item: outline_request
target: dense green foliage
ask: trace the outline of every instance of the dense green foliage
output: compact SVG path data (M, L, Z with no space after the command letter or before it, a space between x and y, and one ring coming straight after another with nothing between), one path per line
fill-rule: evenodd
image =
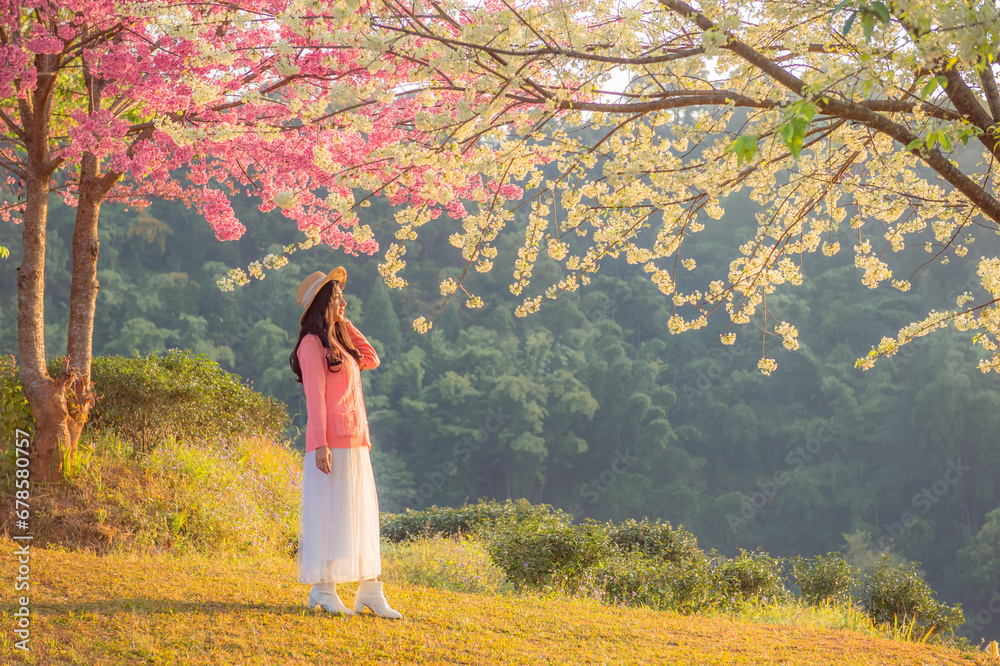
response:
M799 327L802 347L793 353L768 338L767 351L780 365L769 378L756 371L762 340L741 330L735 346L721 346L712 327L673 337L666 326L673 306L638 269L607 259L594 283L545 305L534 317L515 319L506 280L518 237L502 235L493 273L468 273L469 287L488 304L482 310L466 310L453 300L435 315L433 330L421 337L409 328L413 317L431 313L442 301L436 285L466 268L447 238L460 224L443 218L406 252L408 289L390 292L378 278L375 258L345 256L325 247L294 255L290 265L234 293L220 293L213 282L227 271L299 238L276 214L263 215L247 203L237 211L249 230L239 242L218 243L209 227L183 208L157 202L144 213L104 207L94 354L130 356L180 348L206 355L288 406L301 448L305 414L302 390L287 367L301 312L294 293L303 276L341 264L347 267L348 314L382 354L382 367L363 373L381 507L387 511L462 504L469 498L519 498L548 503L582 519L625 521L646 516L683 526L704 545L731 556L760 547L783 558L841 550L852 564L869 569L884 549L902 560L921 561L927 581L950 603L962 601L969 617L982 617L974 636L1000 637L1000 624L987 609L1000 573L1000 470L1000 395L995 378L976 371L977 351L947 332L920 339L864 374L853 366L880 339L934 307L950 307L972 278L951 265L920 275L911 293L865 289L849 257L835 257L807 267L807 284L768 295L769 310ZM47 251L47 344L50 357L65 352L71 212L53 201ZM677 275L684 288L727 270L726 252L749 239L754 203L731 201L726 223L700 233L696 271ZM0 295L0 352L16 353L15 294L11 288ZM392 239L391 211L377 201L362 214L384 243ZM0 281L14 285L16 261L0 261ZM18 257L21 243L12 225L0 240ZM538 280L555 276L555 265L539 262ZM845 535L865 548L846 550ZM983 237L975 249L993 252Z
M677 563L694 560L700 554L695 537L688 532L674 528L668 523L657 520L653 522L644 517L640 522L631 519L609 526L609 541L622 552L629 553L636 552L648 557L668 562Z
M19 372L12 356L0 357L0 425L5 433L12 433L19 428L30 433L33 428L33 420L28 402L23 393L23 388L20 381Z
M590 520L575 525L565 514L549 506L507 501L503 503L488 501L452 508L437 507L382 517L382 533L392 541L461 534L478 536L486 541L490 558L516 589L558 589L572 593L585 592L614 603L693 612L715 609L737 610L748 604L770 604L786 602L793 597L787 585L787 561L758 549L729 558L699 549L695 537L682 529L658 522L602 523ZM835 552L809 561L797 558L790 563L805 602L813 605L858 602L875 623L921 630L915 636L954 631L963 621L962 609L937 602L914 565L898 565L885 558L863 577Z
M178 441L234 440L241 436L261 436L277 440L281 438L288 419L284 406L276 399L266 397L244 385L239 377L222 369L217 363L205 355L194 357L188 352L171 350L164 355L153 353L132 358L116 357L99 357L94 359L92 374L95 390L100 397L91 413L89 425L98 430L113 431L130 440L137 451L147 452L172 434Z
M914 620L918 626L926 630L934 628L952 630L965 621L960 607L952 607L934 602L931 590L919 575L914 565L901 565L892 563L887 558L875 564L862 580L861 599L869 613L876 622L904 624Z
M548 505L533 505L521 499L516 501L497 502L483 501L458 507L430 507L424 510L382 515L380 527L382 537L392 543L423 537L438 536L448 537L461 536L477 532L487 532L500 523L512 523L543 522L553 524L570 524L573 517Z
M812 558L797 556L790 560L794 577L804 599L813 604L841 601L849 597L859 571L843 559L838 551Z
M184 442L216 440L233 441L240 437L257 436L280 440L289 421L286 408L278 399L265 396L251 389L236 375L223 369L207 355L193 356L189 351L172 349L165 353L153 352L128 358L116 356L94 358L91 375L97 399L86 425L90 433L110 431L129 441L136 453L147 453L168 437ZM0 406L5 427L34 431L34 422L21 385L17 369L10 361L0 361ZM56 357L49 362L49 372L56 373L62 364L62 357Z

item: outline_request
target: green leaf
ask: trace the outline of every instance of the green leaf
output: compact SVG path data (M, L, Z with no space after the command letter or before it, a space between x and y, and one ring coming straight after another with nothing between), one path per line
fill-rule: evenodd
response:
M884 3L879 1L875 1L869 7L870 9L884 24L889 25L891 16L888 9Z
M800 154L807 124L803 117L794 117L787 122L781 129L781 136L783 141L796 159Z
M928 95L935 91L938 87L938 82L936 77L930 79L925 85L922 90L920 94L921 101L922 100L926 99Z
M912 151L917 149L924 145L924 140L919 138L910 142L906 147L906 151Z
M862 13L862 24L865 40L870 41L872 36L875 24L875 19L873 14L869 12Z
M787 145L790 143L794 135L794 129L791 124L791 122L787 122L782 128L781 131L781 135L783 142Z
M743 162L752 160L757 150L757 142L759 137L756 135L742 135L732 142L726 150L726 153L736 153L738 160L738 166L741 166Z
M851 15L846 21L843 27L842 32L843 37L847 37L852 28L858 13L859 12L855 11Z

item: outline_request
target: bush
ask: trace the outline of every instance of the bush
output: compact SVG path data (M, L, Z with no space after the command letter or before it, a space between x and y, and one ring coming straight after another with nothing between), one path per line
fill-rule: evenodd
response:
M570 515L549 505L533 505L522 499L500 503L483 499L476 504L453 507L440 507L434 506L421 510L407 510L400 514L383 514L381 518L381 536L391 542L439 536L451 536L469 534L488 529L502 521L516 523L533 519L550 519L569 525L572 519Z
M549 586L570 591L578 589L588 569L610 554L607 532L603 524L590 521L579 526L566 522L558 515L532 516L526 519L508 519L499 521L489 535L488 547L491 558L518 591L526 587L539 588Z
M901 625L910 623L936 633L944 631L953 632L956 627L965 621L960 605L949 607L934 600L932 591L918 573L917 564L903 565L894 565L887 556L877 564L862 579L861 592L862 602L870 617L877 623Z
M655 559L676 563L695 560L705 556L698 547L696 538L690 533L680 528L674 528L667 522L661 522L658 518L655 523L650 523L647 517L640 521L628 520L617 525L611 525L608 529L610 541L624 553L637 552Z
M24 395L18 369L13 356L0 356L0 425L5 433L10 433L12 439L16 428L33 433L34 427L34 420L27 401Z
M789 593L784 583L785 577L783 573L784 563L783 558L773 558L760 549L749 553L741 549L738 557L730 559L722 559L714 571L722 606L738 608L746 602L753 601L770 602L787 599Z
M856 577L860 570L851 565L841 557L839 552L835 552L809 559L799 556L791 560L793 575L805 601L816 606L826 602L841 602L847 600L856 585Z
M583 587L590 595L605 603L650 607L659 610L675 608L672 579L662 561L656 561L637 552L615 553L596 566L593 571L584 577Z
M601 601L632 606L644 606L660 610L673 610L686 613L696 612L716 606L720 600L712 570L706 558L697 558L675 562L652 558L635 551L625 553L619 551L595 566L593 572L585 577L584 589Z
M279 440L289 420L283 403L253 391L236 375L225 371L208 357L174 349L164 355L152 354L130 358L118 357L94 357L91 373L98 399L91 413L88 427L98 430L111 430L130 440L136 452L148 452L170 435L181 441L215 440L233 441L240 436L258 436Z

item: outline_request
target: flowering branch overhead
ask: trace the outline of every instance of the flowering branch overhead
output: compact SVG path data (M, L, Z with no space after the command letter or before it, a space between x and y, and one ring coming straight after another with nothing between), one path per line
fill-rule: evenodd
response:
M414 73L423 81L448 83L448 93L462 102L423 120L443 137L460 125L467 136L475 126L505 129L492 135L502 163L531 163L515 175L532 191L554 193L561 207L559 233L544 234L552 209L535 198L511 287L516 294L529 287L533 265L543 251L563 263L567 276L524 300L517 314L536 311L542 302L585 284L605 256L620 256L642 267L675 305L672 332L705 326L707 316L723 304L733 324L745 324L766 307L765 297L781 284L802 282L802 256L815 252L837 254L847 231L856 235L855 262L866 285L909 289L912 277L896 277L885 253L899 254L890 263L904 265L916 247L939 253L940 260L966 256L975 226L991 234L1000 230L1000 204L991 165L1000 155L1000 106L995 63L1000 41L1000 16L993 2L873 2L717 0L696 5L680 0L648 0L638 3L571 0L488 1L434 0L405 3L389 0L369 6L369 21L381 38L382 51L421 65ZM741 247L726 276L715 276L705 290L679 291L677 269L693 270L693 260L682 259L681 246L723 213L722 201L743 190L760 206L757 234ZM933 312L858 362L864 368L911 340L913 333L951 324L976 331L975 341L994 354L980 368L1000 371L1000 312L995 304L1000 264L986 256L978 264L985 302L977 308ZM465 232L452 240L470 260L490 245L497 211L466 217ZM798 346L795 326L762 319L789 349ZM969 169L956 162L956 151L974 148L982 151L981 167ZM569 232L591 239L582 252L570 253L564 239ZM541 165L559 164L560 176L542 186ZM598 138L588 143L575 135L582 127ZM622 92L608 93L622 80L630 82Z

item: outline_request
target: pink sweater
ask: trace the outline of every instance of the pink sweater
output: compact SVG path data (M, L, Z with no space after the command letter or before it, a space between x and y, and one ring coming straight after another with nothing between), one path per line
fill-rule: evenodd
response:
M354 346L362 355L361 365L334 339L333 344L340 348L344 361L340 372L332 372L327 369L326 350L317 335L309 334L303 338L297 352L297 356L300 364L307 405L306 452L312 451L325 445L332 448L371 447L366 410L363 397L360 375L361 368L370 369L378 366L380 362L378 355L363 335L351 322L344 320Z

